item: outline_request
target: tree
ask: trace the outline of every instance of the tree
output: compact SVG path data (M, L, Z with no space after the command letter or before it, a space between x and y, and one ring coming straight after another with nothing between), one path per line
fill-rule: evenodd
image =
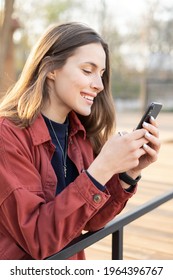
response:
M4 11L0 11L5 15L3 15L3 19L2 26L0 26L0 46L1 44L0 53L0 85L2 88L2 86L3 75L5 70L5 65L9 49L10 46L13 29L13 25L12 16L13 12L14 0L5 0L4 5Z
M136 31L132 36L131 41L131 49L135 49L136 53L141 65L140 73L141 79L140 96L141 104L141 108L144 112L146 106L149 102L151 90L151 86L155 84L155 86L162 83L163 78L166 80L170 76L172 76L172 72L173 68L172 64L173 60L172 56L173 48L173 36L172 32L173 24L173 8L172 6L168 8L162 1L156 0L151 3L151 1L146 1L146 10L143 16L141 23L138 27ZM152 89L153 92L153 86Z

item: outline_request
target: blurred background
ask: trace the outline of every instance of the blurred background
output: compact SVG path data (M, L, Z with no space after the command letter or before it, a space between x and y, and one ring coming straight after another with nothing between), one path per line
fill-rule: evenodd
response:
M9 86L11 86L19 76L31 48L37 39L47 26L54 22L80 21L89 25L101 34L109 44L111 52L112 88L113 95L116 100L116 105L118 110L130 109L143 110L151 100L155 100L164 104L164 110L173 112L173 8L173 2L170 0L135 0L131 1L127 0L89 0L85 1L75 0L44 0L40 1L30 0L25 1L21 0L0 0L0 96L2 96Z
M30 0L0 0L0 99L4 93L18 78L30 51L35 42L48 25L54 22L62 23L69 21L78 21L88 24L102 35L110 46L112 78L112 91L117 112L117 130L130 131L137 125L142 112L148 103L152 101L163 102L163 108L159 117L160 137L162 143L158 161L144 171L138 192L130 201L124 211L127 211L141 205L147 201L172 189L173 185L173 70L173 0L89 0L85 1L77 0L44 0L40 1ZM126 227L124 235L124 259L173 259L173 210L171 200L149 214ZM111 259L110 247L111 235L87 249L87 259Z

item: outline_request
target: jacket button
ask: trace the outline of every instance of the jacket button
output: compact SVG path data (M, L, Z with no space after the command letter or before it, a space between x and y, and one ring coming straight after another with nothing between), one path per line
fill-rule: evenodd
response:
M95 194L93 197L94 202L96 203L100 203L102 199L101 195L99 194Z

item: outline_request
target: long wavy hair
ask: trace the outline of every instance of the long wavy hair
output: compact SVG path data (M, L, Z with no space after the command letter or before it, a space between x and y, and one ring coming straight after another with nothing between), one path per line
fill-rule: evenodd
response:
M32 50L27 60L19 79L13 87L6 94L0 105L0 115L9 119L17 125L24 128L32 124L40 113L43 105L49 94L48 90L47 79L46 79L48 72L61 68L66 62L69 57L72 56L78 47L92 43L100 43L105 51L106 57L106 69L103 75L103 81L104 89L96 98L89 116L85 117L78 114L78 116L85 128L88 136L92 144L94 152L97 155L108 138L115 128L115 110L112 95L110 91L110 63L108 46L100 36L91 28L82 23L72 22L66 24L56 25L51 25L40 38Z

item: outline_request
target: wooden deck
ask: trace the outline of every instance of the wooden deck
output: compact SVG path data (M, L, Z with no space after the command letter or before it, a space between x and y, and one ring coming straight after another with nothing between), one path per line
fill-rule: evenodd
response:
M128 225L124 229L124 254L123 258L126 260L166 260L173 260L173 201L171 200L149 213L145 215ZM129 201L126 207L120 215L125 212L148 201L165 192L173 189L173 114L161 113L158 119L160 130L160 135L162 143L158 161L144 171L137 193ZM85 250L87 259L92 260L111 260L111 236L107 236L107 237L93 245ZM134 128L139 119L140 115L135 113L126 114L118 113L117 121L118 125L117 130L124 130L129 131Z

